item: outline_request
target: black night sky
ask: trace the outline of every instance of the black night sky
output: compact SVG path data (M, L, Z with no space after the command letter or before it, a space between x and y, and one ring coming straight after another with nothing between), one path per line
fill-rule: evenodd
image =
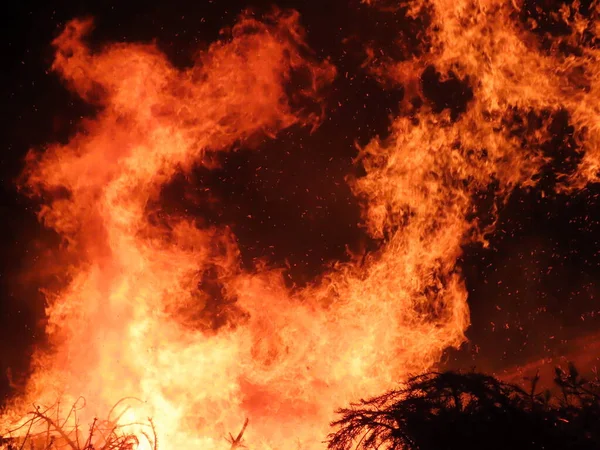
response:
M394 54L394 39L416 40L416 32L400 12L377 11L354 0L294 1L276 1L279 7L297 9L308 32L308 44L321 58L329 57L339 73L327 95L327 119L314 134L296 127L282 132L277 139L222 156L219 170L196 169L191 179L178 178L164 189L161 201L167 213L186 211L212 224L231 226L239 241L244 261L249 266L255 258L266 258L273 266L286 267L289 284L301 286L321 273L334 261L347 259L347 247L355 252L375 247L361 226L359 205L344 180L347 175L361 176L351 160L357 155L356 143L363 145L376 135L383 136L404 93L401 87L383 87L362 68L365 42ZM59 242L55 235L38 224L35 214L37 204L18 193L15 185L26 150L54 141L64 141L76 131L78 118L93 115L94 110L66 90L56 75L49 71L53 53L50 43L70 18L93 16L97 27L91 37L92 46L111 41L153 41L179 66L190 65L192 53L218 38L220 28L233 25L242 9L251 7L258 12L269 10L273 1L203 0L193 2L124 1L17 3L5 15L1 41L3 61L0 85L3 146L0 156L0 394L11 394L10 384L25 378L32 347L44 344L43 329L44 303L39 288L56 283L56 273L35 273L38 267L46 266ZM470 341L458 351L449 351L442 363L449 368L476 368L501 374L516 366L551 357L555 365L563 354L589 367L596 363L595 333L600 329L600 186L593 186L572 197L553 194L551 166L537 189L516 192L501 213L498 228L486 250L478 246L467 247L460 264L469 288L472 326L466 333ZM469 98L468 87L454 80L441 83L433 68L422 75L424 98L439 109L450 108L458 115ZM570 131L557 120L555 153Z

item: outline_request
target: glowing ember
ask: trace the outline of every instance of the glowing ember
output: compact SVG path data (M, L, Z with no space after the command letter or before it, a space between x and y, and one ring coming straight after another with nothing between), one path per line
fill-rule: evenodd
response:
M65 238L72 261L65 268L72 280L62 291L48 295L48 335L54 351L36 354L35 370L24 396L8 407L3 421L10 429L34 403L49 408L48 417L74 404L78 412L68 415L64 430L107 416L116 403L111 419L125 432L139 436L139 449L153 448L142 436L148 432L147 417L152 417L160 450L227 448L226 435L239 432L246 418L251 419L242 437L256 449L321 448L334 410L358 398L377 394L408 374L428 369L438 361L444 348L460 344L469 321L465 290L456 264L463 244L484 240L494 221L480 222L474 196L487 190L494 198L491 216L514 188L532 186L549 159L542 150L553 114L565 110L584 156L578 170L559 175L561 189L568 190L596 180L600 156L598 51L582 44L585 35L596 32L596 16L585 18L565 7L561 17L574 30L547 50L519 20L519 2L438 0L410 5L412 17L427 17L431 24L417 56L408 53L403 61L377 60L378 49L370 49L370 68L375 76L407 87L406 105L391 126L391 137L383 142L375 139L361 151L357 160L366 170L366 176L349 181L356 195L364 201L364 218L370 234L381 241L381 248L360 261L341 264L306 288L292 291L285 286L281 271L258 265L252 272L241 268L235 237L227 229L203 228L192 220L164 217L159 220L149 206L178 171L190 171L208 152L229 151L233 145L259 135L271 136L294 123L316 128L323 116L304 113L300 102L322 103L321 94L335 79L335 69L328 61L317 61L304 43L297 14L279 12L261 22L246 14L233 29L231 39L213 44L190 70L175 69L154 45L114 44L92 53L82 41L92 22L74 20L55 41L56 55L53 68L77 94L101 109L67 145L55 145L29 155L22 187L45 200L39 218ZM439 113L426 106L415 108L408 102L424 70L430 66L469 85L473 95L462 114ZM211 295L201 282L210 272L226 300L236 305L226 324L215 330L202 307ZM307 79L306 86L290 90L290 79L299 72ZM561 49L563 44L579 50L570 54Z

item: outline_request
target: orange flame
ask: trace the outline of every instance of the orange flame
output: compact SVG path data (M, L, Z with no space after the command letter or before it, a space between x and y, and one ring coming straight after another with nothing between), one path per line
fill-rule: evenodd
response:
M48 335L55 348L51 354L39 354L27 391L4 415L5 424L23 414L23 404L71 404L84 397L88 406L78 414L82 423L107 413L116 402L131 395L138 398L118 420L130 433L142 433L139 422L153 416L161 449L225 449L224 435L252 419L243 437L255 448L321 448L334 410L352 400L378 393L410 373L426 370L438 361L444 348L460 344L469 321L465 290L457 263L463 244L484 240L493 227L480 224L473 196L495 185L496 206L515 188L532 186L548 159L539 147L550 137L546 125L518 128L515 117L530 112L566 110L585 157L577 171L562 176L561 189L568 190L596 180L600 160L598 118L598 51L582 45L583 33L596 28L596 16L587 19L566 8L562 14L574 33L559 40L579 47L579 54L565 55L557 48L543 49L532 32L517 19L521 5L498 0L409 2L410 15L428 17L427 45L415 57L408 55L404 62L370 60L373 75L407 86L419 86L418 77L429 64L470 84L474 95L463 114L436 113L426 106L412 111L408 106L392 123L390 139L375 139L359 152L367 176L350 181L355 194L364 200L364 218L370 234L382 242L381 248L363 261L336 265L328 274L302 290L291 292L285 285L280 271L261 266L252 271L242 270L234 236L226 229L204 228L190 220L173 219L153 220L148 205L177 172L188 171L209 152L226 151L257 134L272 135L295 123L315 127L323 115L308 114L293 105L299 97L319 103L323 88L334 80L335 70L329 62L317 62L306 46L296 13L277 13L262 23L246 13L232 30L232 39L213 44L190 70L176 70L153 45L113 44L94 54L81 40L91 29L91 21L72 21L54 43L58 51L52 68L83 98L101 109L67 145L54 145L28 156L24 186L47 200L39 215L43 222L63 236L73 257L68 287L48 298ZM214 273L226 299L236 302L236 318L217 330L190 323L185 311L200 311L209 294L198 289L202 274ZM289 95L285 88L295 70L308 73L308 85Z

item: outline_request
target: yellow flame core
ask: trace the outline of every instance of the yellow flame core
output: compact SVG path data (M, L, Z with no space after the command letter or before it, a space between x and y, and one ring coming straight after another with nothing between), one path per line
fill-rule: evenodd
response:
M531 186L546 161L539 146L550 137L545 125L519 134L510 119L515 112L566 110L585 156L577 172L563 176L561 188L573 189L595 180L600 157L598 119L598 51L581 45L584 33L596 28L596 15L586 19L566 7L562 15L575 31L559 39L581 50L567 57L556 48L545 49L517 19L520 4L497 1L437 1L407 4L413 16L429 16L428 47L418 56L399 61L371 62L374 75L405 86L415 86L424 68L432 64L443 74L453 73L469 82L474 96L458 119L425 108L400 114L391 124L391 136L383 142L375 138L358 155L367 175L349 183L363 201L365 222L371 235L382 240L382 247L363 261L336 265L326 276L300 291L289 292L279 271L263 267L251 272L241 269L234 236L226 229L202 228L192 220L166 219L161 225L149 219L148 205L177 172L190 170L209 151L226 151L236 143L259 133L271 135L296 123L316 127L321 117L294 110L285 87L295 69L310 73L310 86L300 94L319 102L321 89L335 79L332 64L311 59L296 13L278 12L265 24L246 14L232 30L232 39L213 44L190 70L175 69L154 45L112 44L93 54L81 40L91 27L90 21L72 21L54 43L57 50L53 68L83 99L100 105L100 111L67 145L54 145L28 156L24 186L49 200L39 214L44 223L65 238L76 262L66 268L72 279L65 289L49 298L47 333L56 351L38 355L26 393L5 412L5 424L24 413L24 405L74 404L81 396L87 404L77 418L83 424L105 415L119 399L136 396L114 420L128 432L142 433L141 422L152 416L161 450L226 448L225 435L238 430L247 416L252 420L243 437L256 449L321 448L334 410L358 398L376 394L412 373L431 368L446 347L460 344L469 322L465 288L456 264L463 244L481 240L490 229L477 223L473 196L496 182L495 195L502 201L516 187ZM224 295L239 307L239 320L215 331L189 326L184 311L207 300L198 291L199 275L208 270L215 270Z

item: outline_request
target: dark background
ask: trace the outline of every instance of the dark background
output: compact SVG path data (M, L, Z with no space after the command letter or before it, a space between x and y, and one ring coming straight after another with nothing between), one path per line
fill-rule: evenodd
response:
M222 157L220 170L196 170L191 180L177 179L164 189L162 201L167 212L195 214L212 224L230 225L239 240L244 262L250 266L255 258L266 258L274 266L287 267L289 285L302 285L326 269L332 261L347 259L347 248L358 250L375 246L360 226L359 205L347 186L345 175L361 175L351 162L356 153L355 141L363 145L376 135L385 136L390 119L403 95L402 87L384 89L360 67L365 58L363 45L369 43L393 55L395 38L415 39L415 31L401 13L376 11L353 0L277 1L277 6L299 9L310 45L320 57L330 57L340 73L328 95L327 121L313 135L296 127L251 151L244 149ZM202 0L193 2L148 0L121 2L16 2L5 15L1 41L0 117L3 140L0 156L0 395L10 395L9 379L16 383L26 378L31 350L43 343L44 300L39 290L44 274L36 274L60 241L36 222L36 204L16 191L15 184L26 149L57 141L67 141L79 118L95 112L64 88L57 76L49 72L53 54L50 43L70 18L92 16L97 26L91 37L92 46L105 42L154 41L180 68L192 63L193 53L218 38L219 29L233 25L242 8L251 7L266 12L273 2L262 1ZM590 367L596 363L595 332L599 329L600 213L597 185L569 198L551 193L551 175L536 190L515 193L501 215L500 224L488 250L477 246L466 248L461 264L469 288L472 325L467 334L470 341L457 351L448 351L442 364L447 368L476 368L510 375L518 365L537 364L541 358L554 358L550 364L561 362L557 357L564 354ZM427 102L459 111L465 100L463 85L441 83L431 71L423 76ZM206 186L219 203L206 203ZM49 285L56 273L44 275Z

